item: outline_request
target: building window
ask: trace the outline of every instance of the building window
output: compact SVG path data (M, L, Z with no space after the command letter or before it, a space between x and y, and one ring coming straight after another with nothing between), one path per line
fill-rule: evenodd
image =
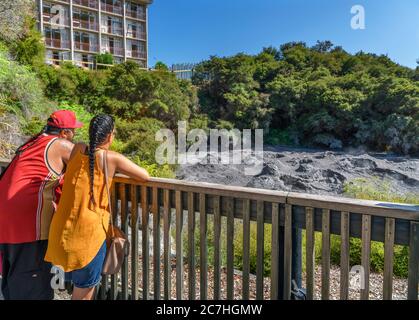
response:
M143 23L139 23L127 21L127 36L130 37L143 40L147 40L146 39L145 25Z
M73 21L74 27L78 28L82 28L90 30L94 30L97 31L98 29L97 22L97 15L94 13L83 11L76 9L73 12Z
M74 48L77 50L96 52L98 51L97 45L98 39L96 35L90 33L75 31L74 34Z
M101 5L101 9L104 11L113 13L118 14L122 14L122 5L121 1L117 0L100 0L102 1Z
M51 47L63 49L69 49L70 47L69 34L68 30L58 29L53 29L49 27L45 27L44 32L45 39L46 45L47 47Z
M105 33L119 35L123 36L123 28L122 19L117 18L105 15L102 15L101 22L101 31Z
M102 39L101 52L104 53L110 53L114 55L118 55L122 56L124 55L124 51L123 46L121 39L112 37L103 36Z
M145 20L146 18L146 7L143 5L131 2L127 2L126 5L126 13L128 16L133 18Z

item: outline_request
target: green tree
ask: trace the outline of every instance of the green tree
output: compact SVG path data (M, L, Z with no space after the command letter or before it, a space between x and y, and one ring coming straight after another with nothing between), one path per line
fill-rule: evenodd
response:
M418 90L417 71L398 65L386 56L360 52L352 56L342 48L327 40L318 42L310 48L303 42L292 42L281 45L279 49L272 47L264 48L261 53L253 56L240 54L230 57L212 57L197 66L193 82L199 89L200 110L209 116L210 124L226 121L239 128L264 128L270 142L281 141L333 148L364 145L375 150L386 150L413 155L418 152L417 130L418 124Z
M168 66L164 63L160 61L159 61L155 64L154 69L156 70L165 71L169 71L169 70Z
M95 60L96 64L100 64L97 67L97 69L104 69L108 67L102 65L112 65L114 64L114 60L113 55L107 52L107 53L98 54L95 56Z
M45 47L43 42L41 33L37 29L36 20L28 16L25 21L25 28L26 30L20 38L10 44L10 49L11 53L15 56L17 61L23 64L31 66L39 67L44 63L45 55Z
M134 62L128 62L114 67L111 71L107 83L107 91L108 97L103 106L104 110L117 115L125 119L134 120L144 116L157 118L166 123L170 128L174 128L179 120L187 120L190 116L190 111L195 107L196 101L193 86L186 85L184 81L178 80L174 74L166 72L148 72L142 69Z

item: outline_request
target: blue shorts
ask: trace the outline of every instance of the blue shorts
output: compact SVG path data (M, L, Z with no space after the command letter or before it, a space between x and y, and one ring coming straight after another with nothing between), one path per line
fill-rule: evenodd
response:
M92 288L96 286L101 280L101 275L105 258L106 252L106 241L105 241L94 259L86 266L84 268L65 273L65 281L72 281L75 287L80 288Z

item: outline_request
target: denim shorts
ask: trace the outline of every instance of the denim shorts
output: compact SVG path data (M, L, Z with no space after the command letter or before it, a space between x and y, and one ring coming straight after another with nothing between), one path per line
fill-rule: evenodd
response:
M106 248L106 241L105 241L94 259L86 266L84 268L65 273L65 281L72 281L75 287L80 288L92 288L96 286L101 280L101 275L105 258L107 246Z

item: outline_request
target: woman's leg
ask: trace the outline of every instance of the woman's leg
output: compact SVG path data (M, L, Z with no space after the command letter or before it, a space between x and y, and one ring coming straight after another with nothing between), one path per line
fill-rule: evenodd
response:
M95 295L95 288L97 287L89 288L80 288L74 287L72 295L72 300L93 300L93 299Z
M101 280L101 274L106 252L106 241L105 241L99 251L95 258L85 267L81 269L72 272L72 279L74 286L72 296L72 300L93 300L95 297L95 290Z

